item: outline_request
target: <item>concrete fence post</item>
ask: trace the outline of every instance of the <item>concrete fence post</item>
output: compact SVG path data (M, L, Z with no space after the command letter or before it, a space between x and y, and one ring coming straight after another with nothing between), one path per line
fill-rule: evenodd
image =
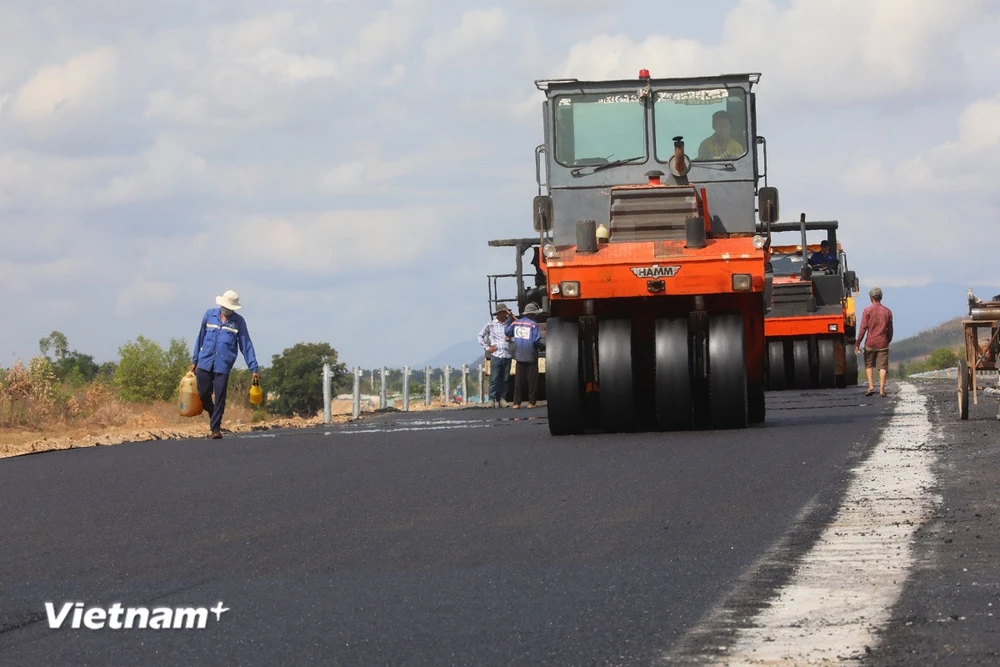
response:
M479 400L481 404L485 404L486 397L484 389L485 389L484 382L484 367L481 363L478 368L478 392Z
M409 411L409 383L410 369L408 366L404 366L403 371L402 400L402 409L405 413Z
M462 369L462 390L463 404L469 404L468 383L469 368L467 364L463 364Z
M383 366L380 370L380 409L385 409L387 406L387 369Z
M424 369L425 380L424 384L425 390L425 406L431 406L431 384L432 380L431 369L429 366Z
M361 367L355 367L353 374L353 407L352 411L353 419L358 419L360 414L361 380L363 373Z
M442 392L445 404L450 404L450 393L451 395L450 380L451 368L446 365L443 370Z
M323 364L322 374L324 407L323 416L324 414L324 424L330 424L331 420L332 386L331 388L332 378L331 369L329 364Z

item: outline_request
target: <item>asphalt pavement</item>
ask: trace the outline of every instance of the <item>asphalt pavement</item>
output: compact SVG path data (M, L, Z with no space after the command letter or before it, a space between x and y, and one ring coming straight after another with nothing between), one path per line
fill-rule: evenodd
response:
M156 441L37 454L0 461L0 661L1 665L274 664L375 665L596 665L651 664L685 637L710 610L740 586L748 608L761 603L794 567L795 558L834 511L855 465L870 451L892 409L893 399L865 398L861 387L842 390L769 393L767 424L741 431L550 437L543 410L468 409L434 413L391 414L346 425L209 440ZM221 601L227 610L201 630L50 630L44 603L78 602L91 606L210 607ZM788 545L786 563L750 586L741 577L778 542Z

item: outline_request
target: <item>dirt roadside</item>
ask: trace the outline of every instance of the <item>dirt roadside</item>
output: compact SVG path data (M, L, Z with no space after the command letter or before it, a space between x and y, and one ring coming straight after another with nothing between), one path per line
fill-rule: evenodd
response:
M111 426L87 424L57 424L43 430L13 429L0 429L0 459L15 456L50 451L156 440L197 439L206 437L208 430L207 416L184 418L177 415L176 406L168 402L147 407L122 416L122 423ZM223 433L243 433L276 429L304 428L323 424L322 413L310 418L271 418L254 423L252 411L242 406L227 407L222 427ZM333 400L331 407L331 423L340 424L352 421L353 401ZM421 400L410 403L409 410L414 412L472 407L436 400L426 407ZM360 414L360 419L371 418L381 411L367 411ZM401 409L401 402L397 400L393 409Z

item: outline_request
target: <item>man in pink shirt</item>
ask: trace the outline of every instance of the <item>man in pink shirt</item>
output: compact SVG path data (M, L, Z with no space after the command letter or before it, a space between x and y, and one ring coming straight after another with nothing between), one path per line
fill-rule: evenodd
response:
M888 368L888 349L893 337L893 329L892 314L890 310L881 304L882 298L882 289L875 287L869 291L871 305L864 309L856 341L855 353L860 353L861 344L867 333L864 357L868 386L868 390L865 395L872 396L874 392L873 371L877 367L879 371L879 381L880 397L886 397L885 386Z

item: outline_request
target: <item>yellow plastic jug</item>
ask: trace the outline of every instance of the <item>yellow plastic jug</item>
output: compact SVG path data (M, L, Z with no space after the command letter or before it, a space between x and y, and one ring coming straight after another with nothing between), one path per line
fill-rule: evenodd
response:
M203 405L197 390L197 381L194 373L189 371L181 380L179 391L179 400L178 407L180 415L186 417L194 417L203 413Z
M249 394L249 399L252 405L258 405L263 402L263 398L262 391L259 384L259 380L255 379L252 384Z

